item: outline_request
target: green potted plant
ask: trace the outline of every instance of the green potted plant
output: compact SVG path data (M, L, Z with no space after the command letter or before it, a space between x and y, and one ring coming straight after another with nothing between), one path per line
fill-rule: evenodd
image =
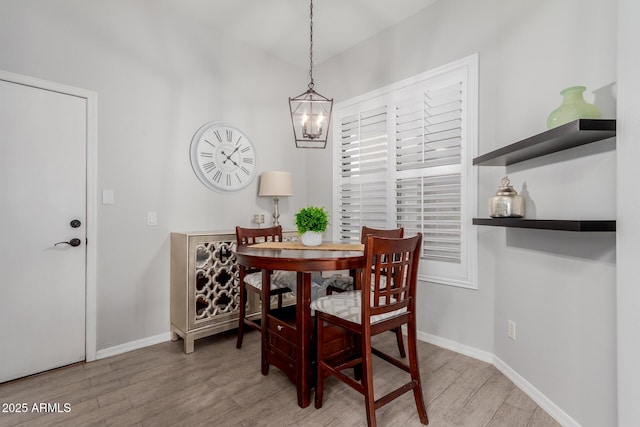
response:
M325 232L328 225L328 214L324 208L309 206L310 207L303 208L295 214L295 222L302 244L306 246L317 246L321 244L322 240L322 233Z

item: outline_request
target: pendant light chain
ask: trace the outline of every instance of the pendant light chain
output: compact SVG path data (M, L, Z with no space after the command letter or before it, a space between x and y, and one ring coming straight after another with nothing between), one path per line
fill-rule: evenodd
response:
M310 3L310 72L309 70L310 81L308 87L312 90L314 86L313 73L313 1L311 0Z

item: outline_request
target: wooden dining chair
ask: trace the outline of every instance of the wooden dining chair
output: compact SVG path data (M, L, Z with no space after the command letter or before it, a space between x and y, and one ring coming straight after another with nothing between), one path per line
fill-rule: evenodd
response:
M242 344L245 326L262 331L262 325L246 317L247 291L249 290L261 295L263 283L261 270L257 269L251 269L239 264L239 284L240 296L239 319L236 348L241 348ZM236 245L249 245L261 242L270 241L282 241L282 227L278 226L263 228L245 228L237 226L236 229ZM277 296L278 300L278 308L282 307L283 294L290 292L296 285L296 273L291 271L275 271L271 274L269 286L269 296ZM270 301L263 301L262 304L270 304Z
M365 246L366 265L362 273L362 290L355 290L329 295L314 301L310 307L316 311L317 365L316 408L322 408L324 379L331 374L365 396L367 425L376 426L375 410L407 392L412 390L421 424L429 424L423 397L417 352L416 309L415 292L422 234L407 238L383 238L367 236ZM411 380L376 400L374 396L372 362L373 355L409 373ZM333 325L340 327L355 335L360 348L348 359L336 359L325 353L325 329ZM407 324L408 364L372 346L372 336L397 328ZM361 367L361 380L348 376L344 370Z
M404 236L404 228L390 229L379 229L363 226L361 230L361 243L364 244L367 236L372 235L376 237L401 238ZM334 292L342 292L354 289L353 288L353 278L349 276L334 277L328 281L326 292L328 296ZM401 357L405 358L406 354L401 327L391 332L395 332L398 349Z

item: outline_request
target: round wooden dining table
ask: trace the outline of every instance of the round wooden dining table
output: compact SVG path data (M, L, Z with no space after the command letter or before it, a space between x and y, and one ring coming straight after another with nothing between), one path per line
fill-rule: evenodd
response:
M356 287L359 287L359 275L355 273L364 267L365 259L362 244L325 243L317 247L306 247L296 242L265 242L252 245L241 245L236 248L235 253L238 264L262 270L262 283L268 283L271 274L274 270L297 271L295 318L284 319L276 314L277 310L270 310L269 304L262 304L261 319L262 327L262 364L261 369L263 376L268 374L269 365L274 365L286 374L296 385L298 405L304 408L310 404L313 373L312 368L314 355L312 354L313 322L310 306L311 298L311 272L349 270L355 279ZM262 294L262 301L269 301L269 287L263 285Z

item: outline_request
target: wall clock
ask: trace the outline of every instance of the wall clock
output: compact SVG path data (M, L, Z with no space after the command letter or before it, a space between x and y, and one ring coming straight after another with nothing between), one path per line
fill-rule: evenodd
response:
M190 149L192 167L197 177L204 185L213 190L229 192L239 190L245 187L252 181L256 174L256 152L252 142L244 132L229 124L218 122L211 122L202 126L193 136Z

